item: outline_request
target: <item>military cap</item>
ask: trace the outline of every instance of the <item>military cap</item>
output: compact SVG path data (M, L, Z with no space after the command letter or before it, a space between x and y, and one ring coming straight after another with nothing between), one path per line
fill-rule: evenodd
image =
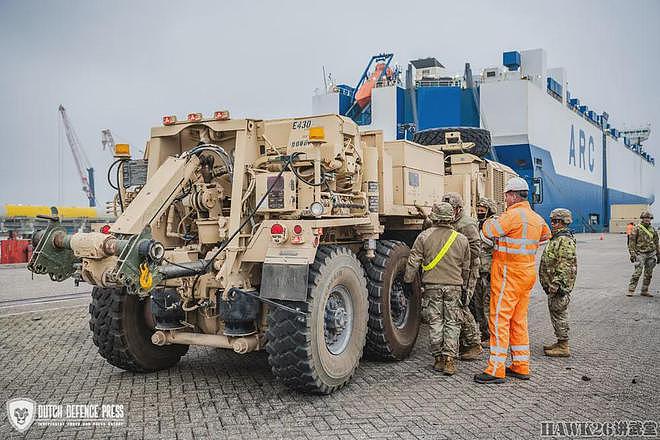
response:
M488 208L493 214L497 212L497 207L495 201L489 198L485 197L481 197L477 203L477 206L482 206Z
M568 224L572 223L572 214L570 210L563 208L556 208L551 211L550 217L551 219L555 219L563 221L564 223L568 225Z
M451 223L454 218L454 212L453 208L449 203L445 202L441 202L433 205L429 218L432 221L436 223Z
M443 197L442 201L448 203L453 207L455 208L459 207L463 207L464 203L462 197L459 193L455 192L447 192Z

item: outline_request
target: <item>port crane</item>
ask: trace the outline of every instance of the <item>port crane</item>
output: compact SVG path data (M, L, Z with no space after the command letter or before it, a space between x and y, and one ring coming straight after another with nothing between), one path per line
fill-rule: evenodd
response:
M94 170L82 147L79 139L64 108L61 104L58 109L62 119L68 144L69 144L74 160L82 185L82 189L88 199L90 207L96 207L96 200L94 184Z

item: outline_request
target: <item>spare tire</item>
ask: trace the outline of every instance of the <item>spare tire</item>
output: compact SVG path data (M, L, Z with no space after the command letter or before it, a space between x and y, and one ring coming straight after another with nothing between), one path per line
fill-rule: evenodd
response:
M429 146L434 145L445 145L445 133L458 131L461 135L461 140L465 143L470 142L475 144L473 148L465 149L463 152L472 154L481 158L485 156L490 152L491 146L491 139L490 132L485 129L473 127L457 127L453 128L437 128L424 130L416 132L413 137L413 142L423 145ZM446 154L453 154L460 153L460 151L446 152Z

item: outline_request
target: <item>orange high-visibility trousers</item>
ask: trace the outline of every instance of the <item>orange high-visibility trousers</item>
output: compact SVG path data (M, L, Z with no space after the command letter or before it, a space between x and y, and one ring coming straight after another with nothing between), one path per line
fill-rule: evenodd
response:
M507 355L510 347L512 360L511 369L518 373L529 374L529 363L530 353L527 315L530 293L536 279L535 256L540 241L550 238L550 230L544 220L531 209L527 201L512 205L498 218L488 219L481 228L486 237L496 240L491 271L491 293L489 322L490 338L490 354L485 373L501 378L505 377Z
M526 267L517 267L493 261L491 275L491 294L489 323L490 337L490 355L485 372L496 377L505 377L505 364L509 347L511 351L512 363L511 368L515 371L522 374L529 374L529 361L530 353L527 315L530 293L536 278L529 276L530 269Z

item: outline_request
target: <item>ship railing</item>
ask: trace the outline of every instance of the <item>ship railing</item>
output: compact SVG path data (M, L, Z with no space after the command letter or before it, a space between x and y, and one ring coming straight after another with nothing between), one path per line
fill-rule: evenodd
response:
M418 88L423 87L462 87L463 84L463 80L458 78L448 78L429 79L417 80L414 85Z

